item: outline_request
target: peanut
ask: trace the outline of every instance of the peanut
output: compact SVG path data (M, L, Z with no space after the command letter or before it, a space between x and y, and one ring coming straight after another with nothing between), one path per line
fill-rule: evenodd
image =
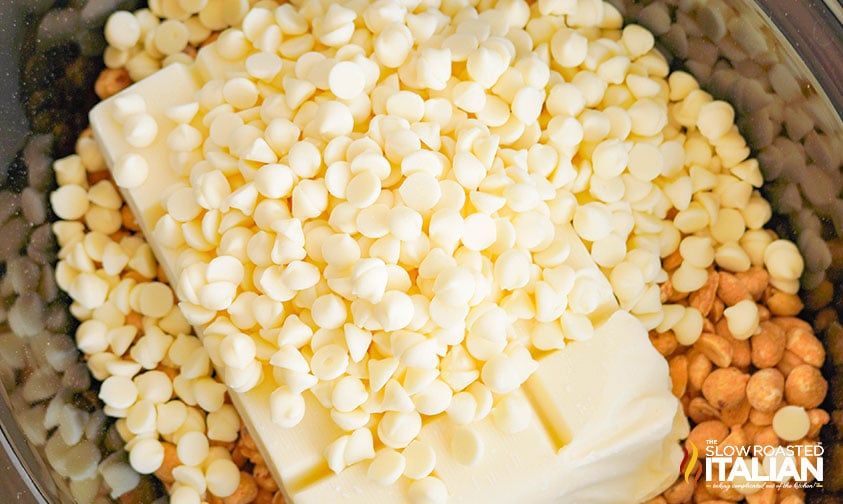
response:
M731 364L733 355L733 348L729 341L721 336L711 333L703 333L697 341L695 345L712 363L719 367L725 368Z
M688 357L689 362L688 367L688 375L689 385L691 389L697 391L701 390L704 382L712 370L712 363L702 352L689 352Z
M774 412L762 412L758 410L752 409L749 416L749 420L754 423L761 426L767 426L772 424L772 420L774 416Z
M745 371L748 369L751 363L751 345L749 340L739 340L731 336L724 336L729 342L732 347L732 360L731 365Z
M719 275L715 272L711 272L705 284L699 289L689 295L688 300L689 305L698 309L703 316L707 318L711 311L715 300L717 296L717 292L719 283Z
M772 314L783 316L795 316L801 312L805 306L797 294L788 294L774 289L767 298L765 303Z
M715 369L705 380L702 387L702 391L705 398L714 406L720 408L738 406L746 397L746 384L750 376L733 367Z
M728 327L727 321L724 316L714 324L714 331L710 331L722 336L734 339L734 337Z
M645 502L644 504L666 504L669 502L662 496L658 496Z
M832 323L836 322L838 319L837 313L835 309L828 307L830 308L825 308L818 312L814 319L814 326L817 331L824 331L830 327Z
M747 422L742 426L747 437L747 439L750 444L754 444L754 440L760 431L764 427L753 423L751 420Z
M731 502L737 502L743 499L743 495L733 488L730 482L724 481L719 481L717 477L712 478L712 483L708 488L709 492L714 496L724 501ZM709 504L718 501L710 501Z
M172 473L174 468L181 464L181 462L178 457L176 446L168 442L162 441L162 445L164 449L164 458L162 464L154 473L155 476L165 484L172 484L175 480Z
M739 457L740 449L748 445L748 440L744 431L740 425L734 425L729 433L724 440L720 443L719 447L731 446L735 448L735 457Z
M728 427L722 422L718 420L709 420L698 424L691 430L687 438L686 442L693 442L698 448L705 447L707 442L714 441L718 444L724 440L729 433ZM704 455L704 451L700 455Z
M776 316L771 319L771 321L783 329L786 333L795 328L801 328L808 331L812 330L811 324L797 317L787 316Z
M706 503L711 504L715 502L715 498L711 493L705 484L698 484L694 491L694 503Z
M286 500L282 492L279 490L273 495L272 504L286 504Z
M825 397L828 389L828 383L823 377L820 371L816 368L806 364L795 367L787 377L785 385L785 397L788 403L793 405L802 406L808 409L815 408L821 404Z
M687 502L691 499L694 491L694 485L689 482L685 482L684 479L679 479L662 494L668 504L679 504Z
M270 491L260 488L257 495L256 499L254 500L254 504L272 504L274 493Z
M748 420L750 411L752 409L747 400L743 400L736 405L722 408L721 411L721 420L728 425L744 424Z
M682 354L669 359L669 373L672 384L672 392L676 397L680 398L684 395L687 388L688 380L688 360L686 355Z
M762 322L771 320L772 315L769 309L765 305L761 304L756 304L757 306L759 321Z
M751 337L752 364L759 368L767 368L775 366L781 360L786 347L786 336L784 331L780 327L773 323L769 322L760 322L760 332Z
M658 333L654 331L651 331L650 338L651 343L662 356L669 357L678 347L678 343L673 332L669 330L662 333Z
M253 502L256 498L258 494L258 487L252 475L241 471L240 478L240 482L234 493L223 499L223 504L247 504Z
M772 412L776 410L782 401L784 390L785 379L781 372L774 368L768 368L757 371L752 375L747 383L746 392L748 401L753 408L762 412Z
M680 266L684 260L681 255L678 249L672 253L662 259L662 266L667 272L671 272Z
M101 72L96 81L94 89L97 96L101 99L105 99L112 96L130 85L132 81L127 70L123 68L117 69L111 69L107 68Z
M735 277L746 287L753 299L760 300L765 290L769 283L769 273L762 267L753 267L744 272L739 272L735 273Z
M252 474L256 482L261 489L271 492L278 490L278 487L267 466L263 464L256 464L252 470Z
M807 331L803 329L794 329L787 332L786 337L787 341L786 348L795 354L804 362L818 368L822 367L825 360L825 350L822 343L811 331Z
M725 307L725 303L721 300L719 298L715 298L713 305L708 317L709 319L714 321L718 321L722 318Z
M670 279L669 279L660 285L660 302L663 304L667 303L673 297L674 293Z
M776 367L786 376L790 374L793 369L801 365L806 364L798 356L789 350L785 350L783 354L782 358Z
M730 273L721 271L719 274L719 283L717 291L718 296L727 306L731 306L743 300L752 300L753 298L750 293L745 284L739 280L736 276Z
M753 439L753 445L766 446L775 448L780 446L781 442L778 436L774 431L772 427L768 425L761 428L755 435Z
M829 413L821 409L812 409L807 412L809 417L810 425L809 431L806 437L814 439L818 437L822 427L829 423L831 419Z
M843 327L837 320L831 323L826 331L826 343L829 354L830 353L832 361L835 365L839 366L843 365Z
M701 423L705 421L718 419L720 415L719 411L711 405L702 397L696 397L690 400L686 408L686 415L695 423Z
M805 301L810 310L817 311L829 305L833 301L834 295L834 285L827 279L825 279L816 286L806 292Z
M133 214L131 210L128 205L123 205L121 209L122 227L128 230L136 232L140 230L137 224Z
M747 504L775 504L776 500L776 491L774 486L766 486L765 487L756 492L753 493L746 496L746 500Z

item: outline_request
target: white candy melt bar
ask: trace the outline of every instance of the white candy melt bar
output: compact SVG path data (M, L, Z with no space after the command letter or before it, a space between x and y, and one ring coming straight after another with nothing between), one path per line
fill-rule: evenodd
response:
M471 314L471 324L484 338L466 338L468 350L441 358L461 362L485 361L481 371L452 366L440 373L439 342L402 329L413 326L414 305L423 301L407 294L408 272L383 264L419 233L418 211L436 203L436 198L406 196L407 206L373 205L381 180L356 177L352 162L346 187L321 185L307 176L319 151L290 151L287 161L303 181L297 185L278 177L253 174L255 182L221 196L222 183L189 179L191 157L202 140L190 125L200 87L218 69L207 48L200 52L201 72L175 63L99 105L91 113L91 124L105 158L167 276L171 279L200 337L210 334L209 354L230 388L233 401L291 503L459 502L602 503L640 502L664 489L675 479L682 454L677 441L687 434L687 422L670 390L666 361L650 346L646 331L634 317L618 309L610 285L567 223L556 224L556 243L569 245L569 252L548 247L537 254L550 263L557 259L569 268L546 274L534 289L537 323L559 322L566 337L534 329L533 356L523 344L498 347L497 338L508 339L506 312L494 307ZM331 267L350 276L327 279L331 289L364 299L371 309L358 327L347 322L346 304L334 293L311 298L306 319L319 327L321 340L293 313L279 311L273 300L287 300L321 281L297 247L274 247L270 259L286 266L262 274L257 286L243 280L246 271L236 258L244 252L234 238L214 246L202 240L202 231L188 225L202 210L191 182L215 189L199 191L207 203L221 197L227 205L257 220L274 218L271 207L254 210L259 197L292 197L293 214L318 216L328 194L354 189L347 205L372 209L370 226L357 214L361 232L392 238L369 247L370 257L361 259L358 244L335 234L325 240L317 254ZM423 302L447 342L449 326L464 334L466 315L453 308L476 294L464 287L477 281L448 254L430 254L424 267L440 272L430 287L436 296ZM244 284L266 293L251 312L261 325L278 327L280 346L241 332L224 337L212 332L216 313L237 303ZM493 266L512 293L510 311L519 312L518 289L532 279L515 251ZM488 248L495 223L478 211L470 230L459 238L471 253ZM540 242L540 215L524 213L522 243L528 249ZM266 142L256 142L241 155L268 167L279 161ZM280 218L272 229L292 244L305 234L300 224ZM389 348L400 359L403 372L399 383L397 357L366 359L367 348ZM560 309L551 303L557 285L568 285L567 304ZM236 100L249 98L248 83L225 84ZM231 212L213 224L226 230L242 223ZM209 138L227 139L224 120L210 126ZM463 162L457 177L471 178L477 158ZM478 208L494 208L498 203L489 198L472 203ZM194 289L193 274L202 276L202 288ZM349 226L333 216L330 225ZM250 258L266 260L253 249ZM386 221L375 214L387 211Z

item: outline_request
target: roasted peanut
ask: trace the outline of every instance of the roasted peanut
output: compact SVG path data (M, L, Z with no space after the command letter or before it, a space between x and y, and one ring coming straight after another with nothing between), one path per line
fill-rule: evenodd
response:
M707 442L714 441L718 444L729 434L729 429L724 423L718 420L712 420L699 423L693 427L688 436L686 441L693 442L698 448L705 447Z
M807 409L815 408L821 404L825 397L828 389L828 383L817 368L806 364L795 367L787 377L785 384L785 397L788 403L793 405L802 406Z
M258 486L262 489L273 492L279 489L267 466L263 464L256 464L252 470L252 474Z
M643 504L666 504L669 502L662 496L658 496L654 498L647 501Z
M248 504L254 501L258 494L258 487L252 475L241 471L240 476L240 483L233 494L223 499L223 504Z
M259 488L257 496L254 501L254 504L272 504L274 493L265 489Z
M747 383L746 392L747 398L750 404L753 408L762 412L771 412L776 410L781 403L784 393L784 389L785 379L781 372L774 368L766 368L753 373Z
M804 362L818 368L822 367L825 360L825 350L822 343L812 332L798 328L787 331L786 338L786 348L800 358Z
M775 504L777 495L775 487L771 486L765 486L765 487L745 497L747 504Z
M828 307L818 312L814 319L814 327L816 331L824 331L830 327L832 323L838 321L838 316L836 311L834 308Z
M284 498L284 494L279 489L272 497L272 504L286 504L288 500Z
M805 306L797 294L788 294L775 289L766 299L766 305L772 314L782 316L795 316L801 312Z
M122 68L120 69L111 69L107 68L101 72L96 81L94 89L97 96L101 99L105 99L112 96L132 84L132 81L127 70Z
M650 338L651 343L662 356L669 357L678 347L678 343L673 332L669 330L662 333L659 333L655 331L651 331Z
M669 279L660 285L660 302L663 304L667 303L673 296L674 292L672 287L672 283Z
M806 364L798 356L789 350L785 350L783 354L782 358L776 367L787 377L793 369L801 365Z
M806 437L811 438L817 438L823 426L829 423L831 419L829 413L822 409L812 409L807 411L810 423L810 428Z
M697 504L704 502L710 504L716 502L714 496L708 491L707 485L703 484L698 484L695 489L694 492L693 502Z
M769 283L769 273L762 267L753 267L744 272L739 272L735 273L735 277L746 287L753 299L760 300L765 290Z
M675 483L664 492L663 496L668 504L681 504L689 501L693 495L694 487L692 483L683 481L685 479L678 479Z
M704 396L712 405L721 409L725 407L734 407L739 405L746 397L746 384L749 379L748 375L733 367L715 369L705 380L702 387L702 392Z
M685 409L687 416L695 423L701 423L705 421L718 419L720 415L719 410L715 408L702 397L696 397L691 399Z
M728 327L727 321L724 316L714 324L714 330L712 331L721 336L730 338L734 338L734 337Z
M778 436L775 432L772 427L768 425L761 428L755 435L753 439L753 444L761 446L769 446L774 448L780 446L781 442Z
M662 267L665 271L670 272L674 270L680 266L684 260L681 255L678 249L672 253L662 259Z
M834 297L834 285L827 279L825 279L816 286L805 293L805 302L810 310L817 311L829 305L832 301Z
M748 420L750 411L752 409L747 400L743 400L736 405L725 407L721 409L721 420L728 425L744 424Z
M172 472L174 468L181 464L181 462L178 457L176 446L163 440L162 445L164 449L164 458L162 464L154 473L155 476L165 484L172 484L175 480Z
M672 391L675 396L681 398L685 393L688 382L688 360L686 355L682 354L669 359L669 373L672 384Z
M759 368L767 368L775 366L781 360L786 347L786 334L780 327L771 322L761 322L759 326L761 331L750 338L752 357L752 364Z
M722 368L729 367L732 361L733 353L733 348L729 341L721 336L711 333L703 333L694 345L715 365Z
M704 317L708 317L717 296L717 292L719 283L719 275L715 272L711 272L706 282L701 288L696 291L691 293L688 298L688 304L693 307L697 308Z
M730 482L724 481L719 481L716 476L712 478L712 482L708 487L709 492L714 496L724 501L731 502L737 502L743 499L743 495L733 488ZM718 501L710 501L709 504Z
M745 371L748 369L751 363L751 347L750 340L739 340L731 336L724 336L729 342L732 347L732 360L731 365Z
M808 331L812 330L811 324L797 317L787 316L776 316L771 319L771 321L783 329L786 333L795 328L801 328Z
M717 295L727 306L731 306L743 300L752 300L753 298L745 284L739 280L736 276L730 273L721 271L719 274L719 279L717 291Z
M688 375L689 385L692 390L699 391L701 390L704 382L713 369L712 363L702 352L689 352L688 357L689 362L688 369Z
M712 308L709 313L708 319L712 321L719 321L722 317L726 306L724 302L718 298L715 298Z
M773 417L775 416L775 412L759 411L757 409L749 410L749 421L755 424L760 425L771 425L773 422Z
M719 445L721 447L730 446L735 448L735 457L739 457L740 449L748 445L748 440L743 428L739 425L735 425L731 428L730 432Z

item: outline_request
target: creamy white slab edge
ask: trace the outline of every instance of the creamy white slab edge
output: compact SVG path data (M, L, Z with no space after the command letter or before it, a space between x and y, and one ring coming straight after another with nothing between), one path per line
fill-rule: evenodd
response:
M530 428L511 436L498 431L489 418L471 425L485 441L485 454L476 466L466 467L454 460L448 447L452 426L443 414L424 425L420 438L435 447L438 460L433 474L446 482L452 503L514 503L618 504L640 502L664 490L677 476L682 454L677 441L687 435L688 425L677 400L671 395L667 364L651 345L645 330L632 315L618 310L606 280L607 297L601 310L602 322L591 340L570 343L564 350L541 357L539 369L517 393L525 395L534 408ZM312 395L306 392L307 414L296 428L284 429L271 423L267 399L275 385L268 370L264 383L247 393L231 393L232 399L289 499L296 504L336 502L369 504L406 502L407 478L392 486L380 486L366 479L367 462L351 466L336 476L329 470L322 454L325 447L343 433ZM182 181L169 166L166 138L175 125L163 113L173 105L190 102L209 71L173 64L121 93L137 93L146 99L148 112L158 121L159 132L152 146L136 150L124 141L120 125L113 120L113 98L101 103L89 114L95 135L109 167L124 153L137 152L149 161L149 177L141 187L122 191L148 241L157 220L164 212L159 200L167 188ZM573 243L568 265L596 269L588 253L570 227L565 228ZM149 241L168 278L178 279L176 253Z

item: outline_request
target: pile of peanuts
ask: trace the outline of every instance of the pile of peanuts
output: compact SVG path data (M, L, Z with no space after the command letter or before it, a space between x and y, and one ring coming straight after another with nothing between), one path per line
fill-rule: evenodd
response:
M756 267L742 274L712 270L704 287L692 293L675 292L669 281L662 285L662 300L695 306L705 316L703 334L692 346L680 345L672 332L651 332L651 342L668 361L674 394L681 399L685 412L694 425L687 440L699 447L711 446L710 440L716 441L721 448L727 445L738 447L753 446L817 445L820 429L831 420L829 414L819 407L825 398L828 386L820 371L825 359L825 350L809 323L797 317L804 306L797 295L783 293L770 286L766 270ZM650 504L694 502L739 502L745 499L748 504L797 503L804 502L805 490L784 486L778 491L773 484L746 496L733 488L724 491L717 484L693 486L680 477L675 484ZM757 304L760 316L760 331L745 340L733 337L723 316L724 309L746 300ZM778 427L776 420L777 412L788 413L790 407L800 408L806 420L803 430L794 434L786 427ZM676 266L677 258L673 255L663 262L666 270Z
M767 269L757 266L740 273L728 273L710 265L704 286L690 293L674 290L670 279L661 285L661 302L695 308L702 316L702 335L691 345L681 345L673 331L650 331L653 344L668 360L675 395L681 398L686 414L696 424L689 437L697 446L705 446L707 440L715 439L723 445L816 443L820 428L830 421L829 415L818 407L826 396L827 384L819 370L825 358L823 346L814 335L810 325L796 317L803 309L802 303L792 288L782 291L771 285ZM209 450L215 450L220 459L231 460L239 470L239 483L223 498L216 498L211 488L209 502L243 503L250 502L284 502L249 436L242 430L236 439L211 439L209 420L204 433L209 440ZM796 503L805 500L802 490L768 488L745 496L733 489L721 490L700 484L695 488L680 480L652 503L737 502L745 498L748 503ZM191 57L197 47L213 36L209 30L203 40L196 36L185 43L183 49L157 59L149 50L134 71L127 70L121 54L113 54L105 62L110 66L97 81L97 94L102 98L112 95L160 63L148 63L181 54ZM155 474L175 497L181 487L194 476L178 469L180 462L177 439L164 437L152 452L163 459ZM795 439L784 440L790 427L776 428L776 413L788 405L803 408L808 420L807 432ZM760 330L736 336L726 314L729 308L744 310L751 304ZM138 231L127 208L124 204L119 208L120 228L106 234L112 242L117 243ZM143 262L146 273L126 270L117 281L128 279L149 282L167 282L159 270L154 270L148 255ZM663 259L662 268L672 277L684 260L679 249ZM150 318L135 313L126 315L126 324L137 326L139 338L150 328ZM97 378L106 380L117 373L108 370L106 361L89 359L89 365ZM108 184L107 173L102 169L87 174L86 189L103 183ZM161 359L156 369L174 379L180 371L178 363ZM117 424L131 450L134 436L126 420ZM72 237L57 230L61 247L80 238L76 229ZM174 394L187 403L191 393L176 389ZM204 425L208 411L193 407ZM147 33L146 47L155 46L155 36ZM181 319L176 325L182 330L165 332L190 332ZM112 212L108 213L112 228L117 223ZM84 319L86 310L77 307L76 312ZM111 412L118 416L125 413L112 406ZM131 345L121 350L131 353ZM177 56L169 59L176 61L184 57ZM227 411L234 411L226 401Z

